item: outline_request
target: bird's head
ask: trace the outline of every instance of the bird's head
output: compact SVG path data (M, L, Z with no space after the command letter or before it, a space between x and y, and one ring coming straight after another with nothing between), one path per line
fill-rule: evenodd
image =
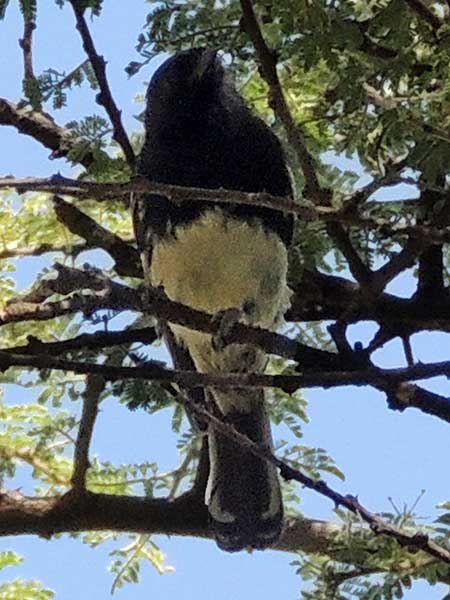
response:
M149 85L147 93L148 106L150 110L165 110L169 111L180 109L190 113L199 109L203 109L205 105L214 101L223 84L224 71L221 62L217 56L217 50L206 48L193 48L176 54L165 61L154 74Z

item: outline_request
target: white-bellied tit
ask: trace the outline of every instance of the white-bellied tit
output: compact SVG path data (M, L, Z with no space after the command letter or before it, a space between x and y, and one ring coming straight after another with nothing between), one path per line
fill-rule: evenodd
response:
M277 327L289 303L289 291L287 285L287 250L292 234L292 219L279 211L242 204L219 204L200 202L172 202L161 196L141 196L135 207L135 228L148 281L155 287L162 286L169 298L210 314L235 314L245 323L271 329ZM228 79L215 50L195 48L178 53L164 62L154 74L148 88L145 121L145 138L137 172L156 182L213 189L220 188L285 196L291 195L290 179L281 145L268 126L248 109ZM283 508L278 474L274 466L263 461L210 427L208 431L210 470L205 499L217 544L224 550L263 549L275 543L282 530ZM220 345L209 335L176 325L169 325L176 339L186 346L198 372L262 372L268 359L263 351L249 344ZM207 390L226 421L258 444L272 448L270 426L262 389L214 389Z

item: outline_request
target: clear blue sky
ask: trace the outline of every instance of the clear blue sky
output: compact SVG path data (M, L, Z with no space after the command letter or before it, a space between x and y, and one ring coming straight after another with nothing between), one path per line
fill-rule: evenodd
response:
M401 414L388 411L382 395L368 388L346 388L307 391L310 408L311 423L304 427L304 443L327 449L347 476L345 483L329 480L338 490L356 494L372 510L390 510L389 496L399 504L413 502L423 488L426 492L417 509L426 517L436 516L435 505L450 497L445 465L450 449L448 425L414 411ZM260 600L298 598L301 582L289 564L293 556L276 552L230 555L220 552L212 541L159 537L158 542L177 572L162 577L147 567L138 586L130 585L116 592L119 600L158 598L233 600L256 597ZM81 595L88 600L108 598L112 579L107 570L109 547L92 550L67 537L51 541L23 537L0 539L0 550L13 549L25 555L26 561L20 569L3 571L0 580L14 576L39 579L56 592L59 600L78 600ZM163 468L177 465L177 454L167 414L150 417L139 412L131 413L110 399L104 404L94 437L93 451L102 458L121 463L161 459ZM108 0L100 20L96 19L90 24L98 48L108 60L108 74L115 99L123 111L125 125L130 132L139 126L132 116L139 111L133 100L151 74L150 68L129 80L122 68L133 58L136 38L150 5L140 0L121 2ZM39 25L35 38L35 68L38 73L49 66L67 72L84 59L70 9L59 10L51 0L39 3ZM12 128L0 127L0 174L45 176L58 171L69 174L70 168L62 161L49 162L48 152L31 139L17 134ZM14 0L5 21L0 22L0 56L1 74L0 95L17 101L21 94L21 54L17 41L22 32L22 24ZM69 107L54 114L60 124L91 113L102 114L102 108L96 105L92 91L87 86L69 93ZM416 337L415 346L416 357L424 361L448 358L450 347L449 336L427 333ZM305 490L302 494L302 509L308 517L333 518L331 502ZM405 595L406 600L436 600L443 596L443 588L419 584ZM394 341L376 356L380 366L394 366L402 355ZM42 265L42 259L31 259L23 262L18 278L21 285L27 284ZM401 276L388 290L407 296L412 293L411 276ZM373 328L369 324L353 328L354 340L366 341ZM437 391L444 391L445 382L437 380L426 384ZM17 403L21 398L10 392L9 399Z

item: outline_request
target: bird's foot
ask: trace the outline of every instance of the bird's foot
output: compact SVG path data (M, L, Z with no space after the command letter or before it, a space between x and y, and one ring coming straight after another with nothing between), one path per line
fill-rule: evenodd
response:
M212 339L212 345L214 350L217 351L223 350L226 346L230 344L229 336L234 326L241 321L244 323L250 321L255 311L255 303L252 301L246 301L242 308L234 307L220 311L214 315L212 319L213 323L218 323L218 328L216 333Z
M220 311L212 317L212 322L215 324L219 324L217 330L212 339L212 346L215 351L221 351L230 343L227 339L233 328L239 321L241 319L243 311L239 308L236 307Z

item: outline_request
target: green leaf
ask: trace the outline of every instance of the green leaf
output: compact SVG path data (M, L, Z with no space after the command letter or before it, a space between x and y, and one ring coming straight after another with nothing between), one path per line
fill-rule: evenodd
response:
M28 21L34 21L36 16L37 8L37 0L19 0L19 6L25 20Z
M27 600L50 600L55 597L55 593L50 590L44 588L40 582L34 581L15 580L15 581L0 585L0 600L16 600L20 599Z
M23 562L23 557L12 551L0 552L0 570L10 566L17 566Z

